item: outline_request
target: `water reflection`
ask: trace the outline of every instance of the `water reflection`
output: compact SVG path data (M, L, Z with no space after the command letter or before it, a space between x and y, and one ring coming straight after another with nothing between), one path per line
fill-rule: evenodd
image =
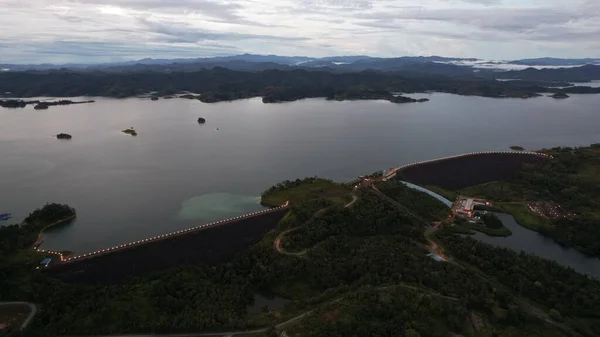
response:
M529 149L557 146L587 145L600 140L600 114L596 113L600 100L600 95L572 95L569 99L560 101L545 97L530 99L496 99L431 93L423 95L432 101L422 104L393 104L389 102L352 101L340 102L312 99L282 104L263 104L260 98L212 104L205 104L195 100L168 100L91 98L97 103L54 107L48 110L20 109L0 109L0 211L12 212L14 223L22 220L33 210L49 202L66 203L77 209L77 223L45 236L43 248L83 253L216 220L216 217L237 215L262 209L258 202L226 196L257 196L268 187L280 181L316 175L339 181L349 180L363 174L419 161L475 151L502 150L516 144ZM52 136L62 132L74 135L71 141L59 141ZM120 131L133 126L140 134L136 137L127 136ZM206 118L206 124L198 126L197 117ZM235 206L221 206L232 201ZM89 98L71 98L78 101Z
M591 276L600 279L600 259L588 257L581 253L573 249L567 249L554 242L551 238L546 237L536 232L525 228L519 225L511 214L495 213L505 226L509 228L513 234L508 237L491 237L478 232L473 236L479 240L495 246L509 248L518 251L523 251L546 259L553 260L562 265L573 268L577 272Z

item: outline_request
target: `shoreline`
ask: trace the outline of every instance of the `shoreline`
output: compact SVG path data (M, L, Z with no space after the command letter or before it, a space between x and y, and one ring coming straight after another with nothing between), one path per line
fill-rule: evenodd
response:
M43 242L42 237L45 230L49 228L74 219L76 218L76 214L72 215L72 216L59 220L47 225L40 230L37 237L35 242L33 243L32 247L34 250L38 250L39 244L40 246Z

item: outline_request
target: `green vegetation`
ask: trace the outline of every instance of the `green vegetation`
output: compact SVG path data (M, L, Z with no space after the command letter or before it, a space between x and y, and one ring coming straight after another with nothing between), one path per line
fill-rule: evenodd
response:
M352 187L343 184L335 183L333 181L316 177L309 177L311 178L299 179L292 181L287 180L272 187L262 193L261 204L266 206L275 207L285 204L288 200L292 204L298 204L311 199L324 199L329 200L335 203L343 204L351 200L350 194Z
M132 128L131 128L121 131L126 134L128 134L132 136L137 136L137 132Z
M558 92L551 95L549 96L556 99L565 99L570 97L569 95L564 92Z
M550 220L533 213L526 206L522 204L514 204L502 203L497 205L506 212L511 214L520 225L527 228L532 230L539 231L545 228L550 228Z
M430 185L426 185L425 188L438 194L451 201L455 201L459 194L457 192L453 191L447 190L438 186Z
M29 315L31 311L30 307L28 305L18 304L14 304L8 305L0 304L0 322L10 324L11 328L17 328L21 327L24 322Z
M497 290L502 292L504 288L531 302L537 302L543 305L548 312L555 310L550 317L560 315L562 320L581 335L596 335L600 334L599 318L597 313L600 308L600 301L599 282L560 266L556 263L523 253L517 253L511 250L503 248L495 248L468 237L459 237L447 233L437 234L446 249L450 250L454 257L476 268L494 283L503 285Z
M521 146L510 146L510 149L517 151L524 151L525 149Z
M28 215L25 219L22 226L33 228L38 230L46 226L68 218L70 218L76 215L76 211L72 208L67 205L63 205L54 203L46 204L46 205L40 209L37 209Z
M393 103L406 103L425 102L429 99L425 99L417 100L409 97L401 96L395 96L390 92L386 90L376 90L358 86L350 88L342 92L337 92L332 96L328 96L327 99L330 100L342 101L347 100L387 100Z
M66 205L54 204L47 204L42 208L34 211L20 224L0 226L0 301L23 301L28 299L35 287L37 274L31 273L39 263L42 257L40 254L29 249L37 239L40 232L46 227L67 219L74 217L76 213L74 209Z
M562 245L575 248L588 255L600 257L600 228L597 224L600 219L600 144L594 144L588 147L573 148L567 147L563 148L559 147L543 151L550 154L555 158L542 164L530 164L524 165L515 177L507 181L493 182L466 188L454 192L460 194L500 201L497 206L512 214L520 225L550 237ZM575 215L553 220L534 214L525 206L524 201L552 201L562 206L566 212Z
M517 200L522 194L522 189L519 185L508 182L496 181L468 187L467 187L456 192L459 194L488 199L496 201L504 201Z
M391 286L387 287L366 287L341 299L340 301L323 306L301 324L290 330L293 335L316 336L392 336L400 335L413 336L447 336L448 331L460 331L463 325L463 317L467 316L467 309L462 302L433 293L425 292L417 288L411 290L401 286Z
M408 187L404 184L395 180L390 180L388 181L381 181L376 183L375 186L382 192L425 219L433 221L439 221L443 219L448 218L451 214L450 208L438 200L425 193Z
M495 215L491 213L485 213L480 215L481 219L487 227L494 229L498 229L503 227L503 224L501 220ZM479 215L476 211L475 215Z
M15 336L45 336L99 334L232 331L274 326L286 320L313 310L306 318L269 331L264 335L272 335L283 329L290 336L366 336L370 335L445 336L452 334L484 336L526 336L563 337L575 329L584 337L597 336L600 332L599 304L600 283L580 275L553 262L488 246L444 231L439 236L446 252L454 256L452 263L437 262L426 255L428 242L423 235L424 226L388 201L360 189L355 192L359 199L349 208L325 199L312 199L312 192L300 193L311 198L292 205L290 212L276 229L256 245L247 249L228 263L215 266L200 265L170 270L112 285L64 284L38 273L19 256L27 246L25 226L2 230L0 241L12 230L10 242L23 242L21 245L0 246L8 251L0 256L0 295L3 300L26 300L38 303L42 309L26 332ZM254 315L246 314L255 292L266 291L293 301L283 309ZM309 250L302 257L280 254L273 247L274 237L287 228L299 228L285 236L286 245ZM320 184L323 179L309 179L279 184L266 191L264 195L285 193L310 183ZM49 212L33 212L30 220L34 225L66 214ZM432 206L424 200L425 206L414 205L426 209ZM327 210L314 215L325 206Z
M122 72L89 71L85 72L71 71L44 71L0 72L0 92L10 92L17 97L38 97L43 95L59 97L96 96L121 98L144 95L153 92L155 99L166 96L170 97L178 93L189 92L201 94L199 100L206 103L225 101L254 97L262 97L265 103L294 101L302 98L321 97L332 99L372 99L378 97L396 102L413 102L409 97L393 98L392 92L411 93L429 91L445 92L455 94L502 98L509 97L522 98L537 97L539 92L552 92L553 89L545 87L549 83L526 81L497 81L493 78L485 78L469 76L450 77L431 74L419 74L411 65L410 74L368 71L338 73L325 70L289 70L238 71L218 67L193 71L166 71L162 72L146 71ZM600 93L600 88L573 87L564 89L565 92Z
M34 109L39 110L43 110L47 109L51 106L66 105L79 104L94 103L94 100L75 102L70 100L48 101L44 101L42 102L38 100L32 101L26 101L18 99L12 99L8 100L0 100L0 107L11 108L23 108L30 104L33 105L35 104Z
M500 226L496 223L491 226L487 224L478 223L474 223L464 220L457 219L454 225L450 227L452 231L456 233L469 234L474 234L474 230L475 231L481 232L489 236L506 237L512 235L512 232L500 222Z

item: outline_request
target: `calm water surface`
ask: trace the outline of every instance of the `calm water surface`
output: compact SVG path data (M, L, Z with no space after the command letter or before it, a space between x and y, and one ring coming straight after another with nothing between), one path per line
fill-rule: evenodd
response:
M473 236L477 239L492 245L508 248L518 251L522 251L548 259L553 260L564 266L568 266L581 273L600 279L600 259L588 257L581 253L573 249L564 248L554 242L552 239L545 237L538 233L525 228L519 225L511 214L495 213L503 223L507 227L512 231L512 235L508 237L491 237L478 232Z
M466 97L436 93L420 95L432 99L428 103L396 105L385 101L331 102L319 98L281 104L264 104L258 99L210 104L181 99L153 101L142 99L99 99L93 104L52 107L48 110L37 111L30 107L23 109L0 109L0 212L12 212L16 221L22 219L32 210L48 202L68 203L78 210L75 223L46 233L43 248L72 250L81 253L260 209L258 202L261 191L282 180L315 175L341 180L348 180L359 175L417 161L479 150L505 150L513 144L533 149L563 145L585 145L600 141L599 95L574 95L568 100L556 100L546 97L527 100ZM61 132L73 134L72 141L59 141L51 136ZM133 126L140 135L132 138L119 131ZM196 122L199 116L207 119L205 126Z

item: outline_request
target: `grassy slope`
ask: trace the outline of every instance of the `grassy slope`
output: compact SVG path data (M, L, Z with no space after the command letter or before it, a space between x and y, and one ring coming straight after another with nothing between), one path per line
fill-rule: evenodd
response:
M475 224L467 222L462 222L464 223L456 224L450 228L455 232L469 234L473 234L472 230L473 231L478 231L483 233L489 236L493 236L506 237L512 235L512 233L507 227L497 228L490 228L482 224Z
M350 195L351 187L326 180L316 180L316 181L304 183L299 186L276 191L263 197L261 203L265 205L274 206L282 205L289 200L291 204L297 204L307 200L316 199L327 199L332 201L337 204L343 204L350 201L352 199Z
M505 211L511 214L520 225L529 229L536 231L540 230L542 228L551 226L549 219L539 216L531 212L525 205L521 204L508 204L507 203L496 205Z
M375 185L380 191L417 214L422 217L434 221L438 221L446 218L451 215L450 209L440 201L423 192L412 189L400 182L391 179L390 181L378 182Z
M532 230L550 229L553 225L551 220L534 214L523 204L513 203L518 202L540 200L553 200L563 204L560 199L571 200L577 198L577 193L586 186L600 186L600 147L588 147L570 151L551 151L556 159L541 167L525 166L524 171L548 178L547 184L552 184L551 179L560 179L567 187L560 190L560 195L548 191L548 186L529 183L526 179L522 180L517 179L506 182L496 181L473 186L454 191L446 190L436 186L428 186L428 188L452 200L459 194L490 199L496 202L496 206L515 217L516 221L522 226ZM600 219L600 209L596 207L585 207L581 209L577 209L585 218ZM556 167L564 169L569 164L571 170L569 174L561 176L553 176ZM594 197L588 194L585 198L592 198L592 204L597 203ZM568 195L570 187L574 189L573 195Z

